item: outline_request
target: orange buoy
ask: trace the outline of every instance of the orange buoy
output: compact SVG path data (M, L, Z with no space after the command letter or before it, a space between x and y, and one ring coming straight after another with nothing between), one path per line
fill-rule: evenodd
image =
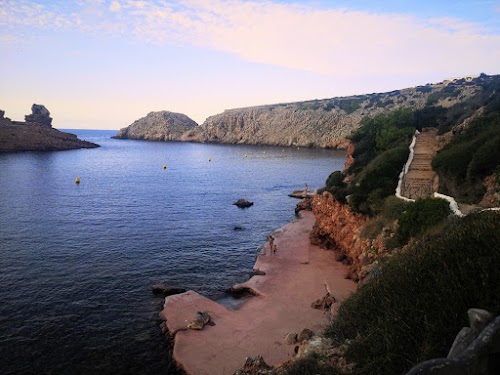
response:
M80 183L80 178L78 177L75 178L75 183L78 184Z

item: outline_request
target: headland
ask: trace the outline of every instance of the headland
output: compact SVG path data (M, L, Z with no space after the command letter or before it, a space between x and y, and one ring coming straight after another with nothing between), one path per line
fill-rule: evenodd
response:
M94 143L78 139L76 135L59 131L59 130L52 128L52 119L48 110L43 105L33 104L32 108L32 114L25 116L25 122L14 121L4 116L5 112L0 109L0 152L40 151L48 151L67 150L83 148L95 148L100 146Z

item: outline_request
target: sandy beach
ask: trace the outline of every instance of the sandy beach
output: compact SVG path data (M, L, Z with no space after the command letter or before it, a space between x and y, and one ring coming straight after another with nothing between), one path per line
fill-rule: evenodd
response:
M253 269L263 271L266 275L257 275L234 287L249 287L259 295L250 298L236 310L232 310L193 291L167 297L160 316L164 319L170 332L175 334L173 358L189 375L216 374L232 374L243 365L246 357L262 355L267 364L275 365L290 359L294 353L294 345L287 345L283 339L287 333L299 331L305 327L321 333L328 320L328 315L323 310L313 309L310 304L317 299L324 297L327 289L333 294L337 301L341 301L356 289L356 283L344 278L347 267L336 261L334 253L309 244L309 234L315 221L314 214L302 211L300 219L295 220L273 233L277 250L276 254L270 255L267 243L264 249L266 254L259 254ZM215 325L205 326L203 330L185 330L187 325L198 311L208 311Z

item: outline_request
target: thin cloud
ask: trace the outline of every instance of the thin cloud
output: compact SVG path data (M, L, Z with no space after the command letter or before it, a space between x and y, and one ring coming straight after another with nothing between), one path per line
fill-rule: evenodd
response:
M117 1L112 1L110 7L109 5L109 10L112 12L119 12L121 8L121 4Z
M407 15L372 13L342 9L318 9L304 5L236 0L228 1L213 0L149 1L127 0L106 2L101 0L80 1L76 10L70 11L57 5L45 6L26 0L0 2L0 24L45 28L62 28L107 35L122 35L157 44L181 44L208 48L237 55L244 60L333 76L405 74L426 74L439 71L462 72L475 72L479 69L486 71L497 71L500 67L500 34L489 33L478 24L454 18L445 18L426 20Z

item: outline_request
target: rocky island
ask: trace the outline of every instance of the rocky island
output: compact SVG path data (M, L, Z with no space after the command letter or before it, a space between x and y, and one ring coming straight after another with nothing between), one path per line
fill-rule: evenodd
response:
M14 121L4 116L6 111L0 110L0 152L37 151L47 151L66 150L84 148L95 148L100 146L94 143L78 139L76 135L59 131L59 130L52 128L52 119L49 112L45 106L37 104L33 104L31 114L25 116L25 122Z
M196 122L187 116L183 114L167 111L160 111L158 112L151 112L146 116L137 120L129 126L120 130L113 138L120 139L132 139L161 141L184 140L182 141L195 140L200 140L195 134L195 129L199 126Z

